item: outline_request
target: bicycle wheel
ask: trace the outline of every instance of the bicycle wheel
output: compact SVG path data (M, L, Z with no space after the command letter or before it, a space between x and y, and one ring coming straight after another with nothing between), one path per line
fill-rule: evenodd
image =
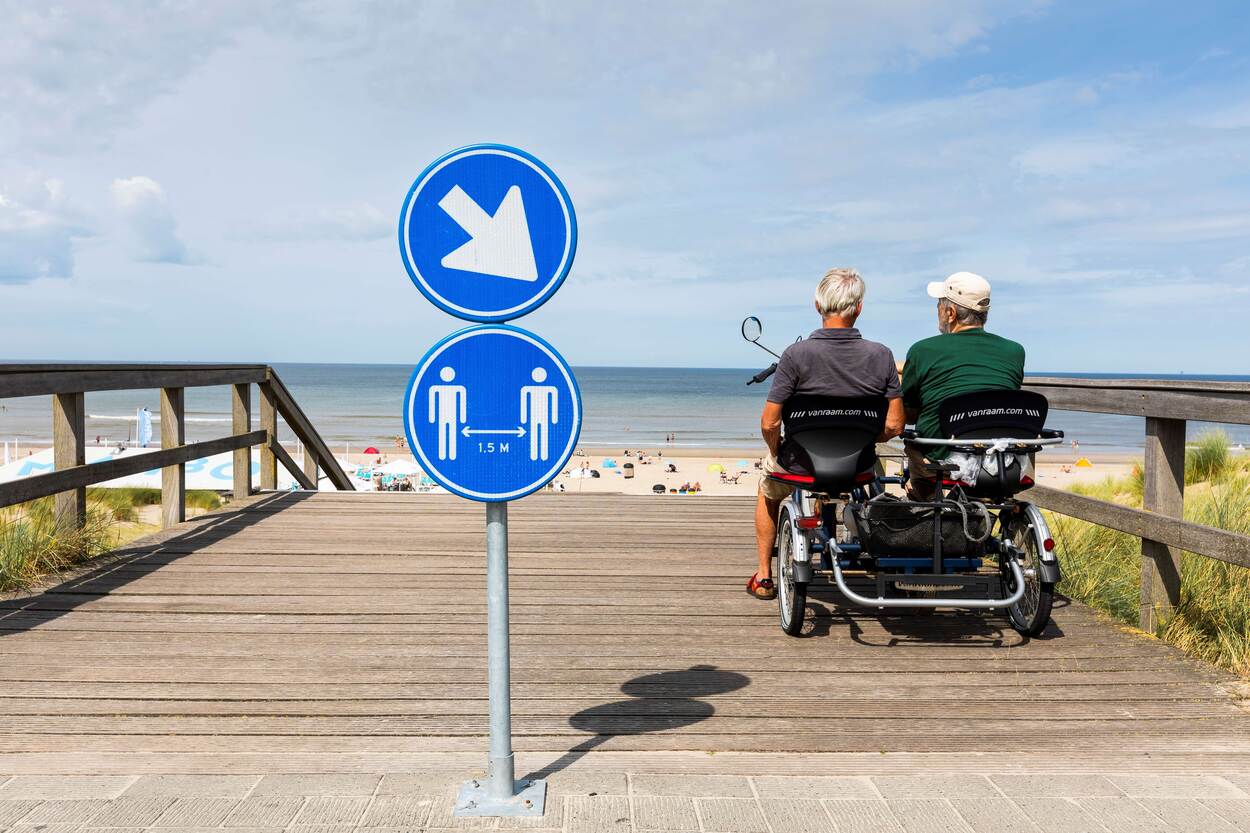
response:
M1013 628L1022 634L1031 637L1041 635L1049 621L1053 602L1053 583L1043 581L1041 575L1041 554L1045 551L1046 529L1038 508L1027 504L1020 516L1011 522L1006 532L1010 541L1021 553L1018 557L1025 583L1023 597L1007 611ZM1014 592L1014 582L1008 578L1009 589Z
M782 512L782 521L780 527L780 539L778 545L778 568L776 572L777 596L779 604L780 622L782 630L789 635L794 636L800 633L804 621L806 604L806 583L794 581L794 533L792 517L788 512Z

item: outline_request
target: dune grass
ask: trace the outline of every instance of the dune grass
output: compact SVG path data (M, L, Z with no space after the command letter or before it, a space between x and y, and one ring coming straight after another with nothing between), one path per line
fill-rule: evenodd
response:
M88 488L88 500L100 503L110 508L115 518L120 521L134 521L137 516L136 508L144 506L161 504L161 493L158 488L126 487L124 488ZM197 508L209 511L216 509L223 505L224 500L217 492L209 490L187 490L185 497L187 508Z
M0 510L0 592L26 588L42 577L90 559L157 529L154 525L139 522L138 507L160 504L160 490L151 488L88 488L87 519L83 529L57 527L54 510L54 498L48 497ZM209 510L218 508L225 502L218 493L208 490L193 490L186 493L187 507Z
M48 497L4 510L0 515L0 591L10 591L27 587L41 577L97 556L114 546L114 518L109 508L89 503L86 522L82 529L58 526L54 514L53 499Z
M1182 553L1182 597L1173 617L1154 634L1196 656L1250 679L1250 568L1228 564L1191 553ZM1141 555L1140 539L1075 519L1048 513L1064 573L1060 591L1106 612L1122 622L1136 626L1139 619ZM1227 452L1228 440L1221 432L1205 435L1186 457L1185 519L1243 534L1250 534L1250 459L1233 457ZM1140 509L1142 497L1140 467L1131 476L1073 488L1074 492Z

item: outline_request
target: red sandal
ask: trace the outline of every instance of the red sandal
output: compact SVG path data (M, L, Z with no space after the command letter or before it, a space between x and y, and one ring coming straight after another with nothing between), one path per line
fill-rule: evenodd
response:
M758 578L758 574L753 574L749 580L746 588L748 593L757 599L766 600L771 600L776 598L777 593L772 578Z

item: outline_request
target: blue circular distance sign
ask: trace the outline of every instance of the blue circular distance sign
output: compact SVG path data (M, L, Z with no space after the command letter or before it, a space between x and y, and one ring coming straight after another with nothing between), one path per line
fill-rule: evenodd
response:
M441 485L464 498L488 502L516 499L539 489L559 473L572 454L580 432L581 402L574 375L565 360L546 342L530 332L507 325L482 325L461 330L442 339L424 356L409 381L404 408L405 431L413 453L428 475Z
M405 199L399 222L399 244L407 272L418 289L434 304L454 316L473 321L503 321L526 314L541 305L556 292L571 268L576 246L576 221L571 200L555 174L539 160L518 148L483 143L463 148L440 157L418 176Z

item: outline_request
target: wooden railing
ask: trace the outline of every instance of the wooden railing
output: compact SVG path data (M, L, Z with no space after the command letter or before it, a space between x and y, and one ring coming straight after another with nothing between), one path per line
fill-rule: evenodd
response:
M1029 376L1025 381L1026 388L1046 395L1052 409L1129 415L1145 417L1145 441L1143 475L1143 508L1139 510L1053 488L1035 486L1026 493L1027 499L1048 510L1134 535L1142 539L1142 565L1140 615L1141 628L1153 632L1179 602L1181 585L1180 552L1185 551L1250 568L1250 537L1182 520L1186 421L1193 420L1233 424L1250 424L1250 383L1188 382L1157 380L1095 380ZM1079 552L1067 557L1080 558Z
M51 394L54 471L0 484L0 508L54 494L57 522L81 526L86 520L86 486L161 467L162 525L168 527L185 520L185 463L225 451L233 451L233 493L236 498L252 494L251 446L260 446L260 489L277 488L277 462L281 462L303 489L317 489L320 468L338 490L355 490L352 483L272 367L262 365L157 364L0 364L0 399ZM161 450L86 464L84 393L94 391L147 389L160 388ZM189 444L185 442L184 392L187 387L231 386L233 435ZM279 414L305 447L304 464L301 469L277 440L277 419ZM251 385L259 386L260 430L251 430Z

